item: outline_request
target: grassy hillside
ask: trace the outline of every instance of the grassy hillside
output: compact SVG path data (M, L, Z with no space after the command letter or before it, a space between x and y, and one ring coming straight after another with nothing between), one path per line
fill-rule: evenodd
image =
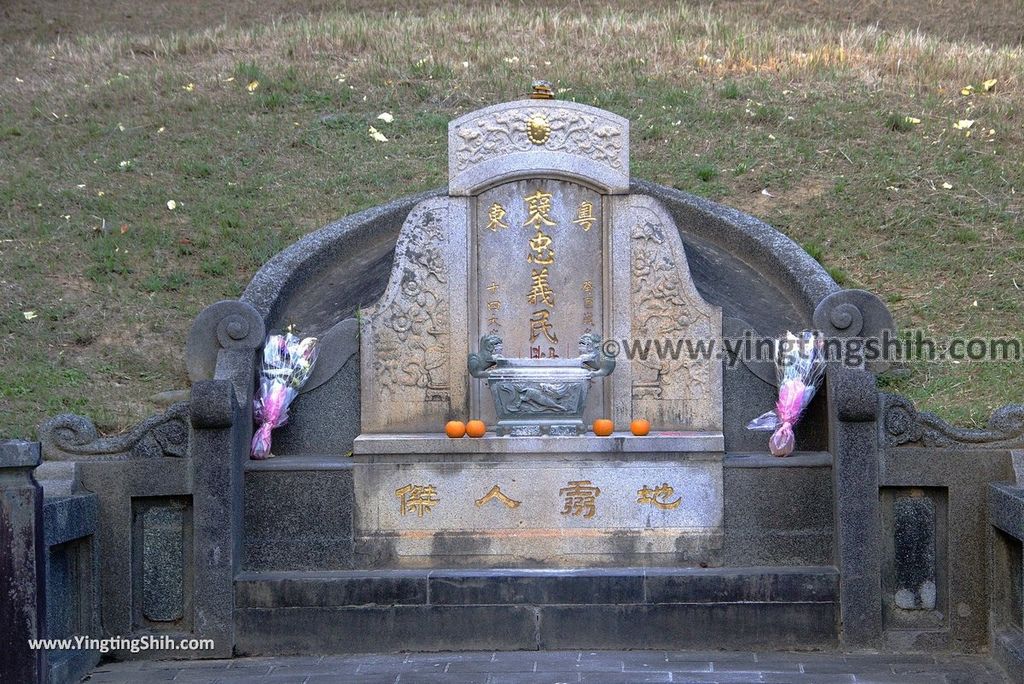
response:
M261 263L302 235L342 215L445 182L447 120L474 108L525 95L534 76L555 81L561 97L606 108L633 120L633 174L751 211L807 247L844 285L870 288L887 300L901 326L940 335L1024 335L1024 53L1013 37L1018 15L1006 14L1005 33L989 39L984 28L936 26L932 34L907 25L863 26L825 12L828 24L751 2L723 3L718 10L663 4L628 7L590 2L555 11L526 4L497 9L480 4L459 12L421 2L402 13L312 3L323 12L267 21L235 21L213 28L123 20L77 21L55 34L28 21L0 51L0 436L29 438L42 418L59 411L88 412L107 431L127 426L154 410L152 394L186 385L182 355L188 325L205 304L238 294ZM964 424L982 424L993 407L1024 398L1023 364L918 365L887 383L932 410ZM222 9L199 15L205 27ZM388 139L380 143L368 133L372 125Z

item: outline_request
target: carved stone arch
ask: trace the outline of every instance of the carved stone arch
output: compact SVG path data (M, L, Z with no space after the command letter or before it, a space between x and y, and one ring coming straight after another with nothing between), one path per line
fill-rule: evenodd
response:
M617 115L583 104L552 100L529 100L504 103L475 111L449 123L449 193L453 196L472 196L493 185L525 177L547 177L574 181L586 180L603 194L625 194L629 192L629 121Z

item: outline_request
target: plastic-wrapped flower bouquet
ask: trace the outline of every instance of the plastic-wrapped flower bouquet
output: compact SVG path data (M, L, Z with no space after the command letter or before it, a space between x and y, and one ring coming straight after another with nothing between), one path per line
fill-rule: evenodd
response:
M779 340L777 367L779 394L775 409L764 414L753 420L747 425L747 429L774 432L769 439L769 449L774 456L789 456L795 449L794 427L813 398L824 374L825 363L821 333L805 331L797 335L788 332L786 337Z
M289 331L283 335L269 335L264 347L259 391L254 403L254 418L260 424L252 440L251 455L253 459L264 459L270 456L272 430L285 424L288 418L288 408L310 376L317 357L317 338L309 337L300 339Z

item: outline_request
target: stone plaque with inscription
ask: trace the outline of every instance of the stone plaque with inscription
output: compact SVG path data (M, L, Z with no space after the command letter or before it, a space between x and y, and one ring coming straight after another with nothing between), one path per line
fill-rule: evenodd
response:
M722 538L722 364L706 351L721 338L722 310L705 302L695 288L677 225L657 200L629 193L629 124L617 115L577 103L531 99L494 106L460 117L449 126L449 197L427 200L411 211L399 236L391 278L382 300L361 314L361 436L355 441L356 534L361 550L376 563L416 566L444 564L713 563ZM486 436L483 440L449 440L441 436L446 420L478 418L496 425L495 399L485 381L468 373L467 356L481 353L482 340L500 340L502 357L556 366L579 356L585 335L616 356L614 370L589 378L582 410L583 424L609 417L621 431L636 417L650 420L654 433L607 450L594 434L565 437ZM542 383L528 390L535 405L561 391Z

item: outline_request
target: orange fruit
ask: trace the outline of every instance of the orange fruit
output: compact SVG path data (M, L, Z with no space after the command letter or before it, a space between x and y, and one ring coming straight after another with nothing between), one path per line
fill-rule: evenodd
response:
M445 430L446 435L450 438L461 438L466 434L467 428L465 424L461 421L453 420L446 423Z
M630 428L632 433L637 436L646 436L650 431L650 424L648 420L640 418L642 419L636 419L631 422Z
M467 434L473 438L479 438L484 436L486 432L486 426L483 421L474 419L467 422L465 428Z
M593 424L593 430L596 435L601 436L610 436L614 430L614 426L612 421L608 419L596 419Z

